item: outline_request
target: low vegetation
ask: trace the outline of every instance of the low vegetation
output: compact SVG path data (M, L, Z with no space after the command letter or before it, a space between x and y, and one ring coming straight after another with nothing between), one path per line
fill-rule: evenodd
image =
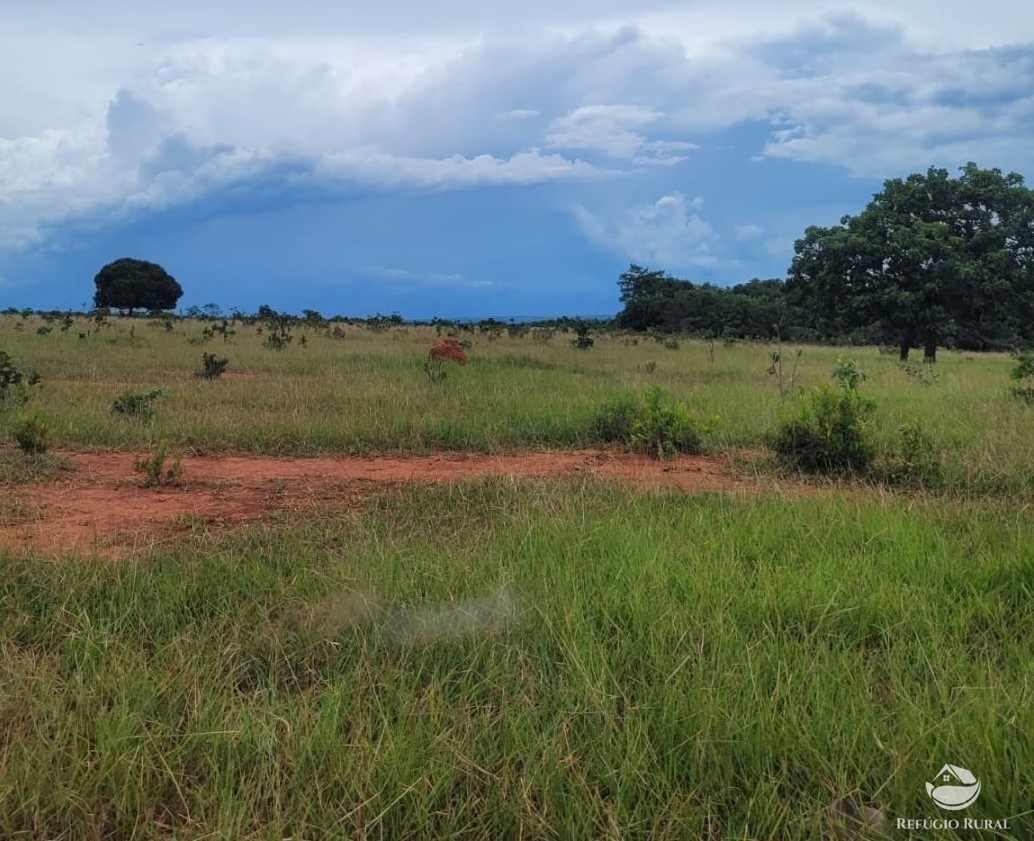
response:
M177 549L131 563L9 561L0 620L4 761L0 769L0 836L69 838L506 838L743 839L891 838L898 832L831 831L830 806L855 802L890 820L931 813L924 786L948 756L981 771L984 785L974 817L1011 817L1019 839L1028 819L1034 697L1030 625L1034 582L1031 521L992 505L961 512L925 502L903 509L890 499L826 501L642 495L589 483L492 481L446 488L401 490L373 497L352 516L310 525L255 527L216 539L201 532ZM931 830L923 838L954 839L953 831Z
M0 319L0 342L10 369L42 372L40 388L10 380L0 430L0 527L10 529L44 515L33 503L36 484L68 467L52 454L64 448L133 450L142 484L164 489L152 502L188 492L177 453L221 450L290 455L617 446L663 458L704 451L726 454L753 469L832 473L844 491L782 496L693 496L610 486L593 479L473 481L438 487L364 487L360 499L316 516L238 527L186 522L178 538L119 560L0 553L0 837L69 839L466 838L781 839L897 838L892 821L931 815L925 784L947 760L975 769L984 785L971 817L1010 819L1010 838L1028 837L1034 715L1034 568L1030 561L1034 457L1027 400L1013 398L1023 357L942 352L935 377L903 375L895 353L631 334L592 325L592 346L578 347L578 323L511 330L506 324L409 326L391 316L347 325L312 312L283 326L292 338L270 354L271 315L187 321L70 317L13 314ZM234 359L234 375L213 386L197 375L198 342L216 338ZM451 372L428 385L431 362Z

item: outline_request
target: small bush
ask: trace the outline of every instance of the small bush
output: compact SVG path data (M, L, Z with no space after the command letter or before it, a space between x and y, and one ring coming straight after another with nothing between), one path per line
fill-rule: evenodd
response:
M160 441L153 455L145 458L140 456L135 457L133 467L136 472L143 474L146 486L153 487L167 486L178 482L182 473L182 466L179 456L175 457L172 463L167 465L170 457L169 446L165 441Z
M37 413L19 415L14 422L13 431L13 437L18 446L24 453L32 455L45 453L49 446L51 429L48 423Z
M127 391L117 397L111 407L112 412L128 418L147 419L151 417L153 413L152 402L164 396L164 392L159 389L148 392L133 392Z
M796 469L810 473L833 474L862 473L869 469L875 456L875 449L870 440L868 418L876 405L858 392L858 386L866 377L853 363L840 360L832 373L841 384L840 390L823 383L800 396L791 410L781 418L770 444L782 462Z
M202 359L202 369L196 373L196 376L207 379L214 379L219 377L225 370L229 362L229 358L219 358L213 353L204 353Z
M1010 372L1010 378L1017 383L1011 390L1011 394L1015 398L1021 400L1030 405L1034 404L1034 353L1028 352L1018 354L1015 359L1013 368Z
M31 395L29 388L36 385L41 381L38 373L34 371L26 373L15 366L13 358L7 352L0 350L0 406L4 403L8 397L12 397L19 403L23 405L28 401Z
M899 439L895 448L887 457L878 472L878 478L888 484L920 489L935 490L944 485L944 469L940 454L929 436L917 421L899 426Z
M642 401L626 396L598 410L593 419L593 432L595 437L603 442L624 444L636 452L648 453L662 459L671 458L680 453L697 454L702 451L702 437L697 425L685 404L673 401L665 390L656 386L649 389Z
M570 341L574 349L587 350L594 346L594 340L589 334L589 325L583 321L579 321L574 325L575 338Z

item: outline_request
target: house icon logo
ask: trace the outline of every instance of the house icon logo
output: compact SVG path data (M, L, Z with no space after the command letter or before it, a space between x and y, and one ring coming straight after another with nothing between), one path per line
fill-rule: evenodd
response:
M933 782L926 782L927 793L936 804L943 809L950 810L961 810L972 804L979 795L981 787L980 781L968 770L957 766L946 764L936 776Z

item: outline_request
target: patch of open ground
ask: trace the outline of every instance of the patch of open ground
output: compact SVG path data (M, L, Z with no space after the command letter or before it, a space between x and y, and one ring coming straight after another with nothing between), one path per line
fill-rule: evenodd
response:
M157 488L142 487L140 475L133 471L133 453L63 453L72 468L34 484L6 488L5 492L19 495L18 515L0 525L0 548L18 553L53 554L77 553L113 557L143 551L198 526L209 528L292 516L321 515L346 510L383 487L401 483L447 483L489 477L584 477L612 481L641 488L659 488L691 493L801 492L803 486L747 475L722 457L684 456L665 462L639 455L614 451L580 450L494 455L451 453L419 457L335 457L284 459L243 456L184 456L181 484Z

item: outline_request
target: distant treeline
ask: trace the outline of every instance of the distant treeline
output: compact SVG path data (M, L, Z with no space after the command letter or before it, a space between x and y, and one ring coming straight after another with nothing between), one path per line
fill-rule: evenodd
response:
M618 280L624 309L613 319L616 327L638 331L656 331L710 338L780 340L798 343L848 345L899 345L901 332L890 327L885 317L873 317L867 324L831 316L828 308L822 307L806 285L775 279L755 279L731 287L697 284L672 277L663 271L652 271L633 264ZM972 350L1011 350L1034 344L1034 322L989 324L981 332L945 317L940 335L940 344L945 347Z
M499 319L492 317L477 319L405 319L397 312L386 315L380 313L364 317L344 315L325 315L313 309L303 309L300 314L278 311L267 305L262 305L252 314L236 308L226 311L216 304L207 304L203 306L190 306L178 313L166 310L138 311L132 315L105 307L83 311L65 310L37 310L30 308L8 307L0 311L0 315L25 318L38 317L49 323L56 322L70 326L73 318L84 318L98 320L114 317L138 318L173 322L178 319L209 321L238 321L245 323L278 322L320 327L330 324L361 325L376 329L408 326L426 326L461 331L499 332L506 331L523 334L536 327L575 331L589 326L595 329L609 329L615 327L613 319L603 318L564 316L535 319Z

